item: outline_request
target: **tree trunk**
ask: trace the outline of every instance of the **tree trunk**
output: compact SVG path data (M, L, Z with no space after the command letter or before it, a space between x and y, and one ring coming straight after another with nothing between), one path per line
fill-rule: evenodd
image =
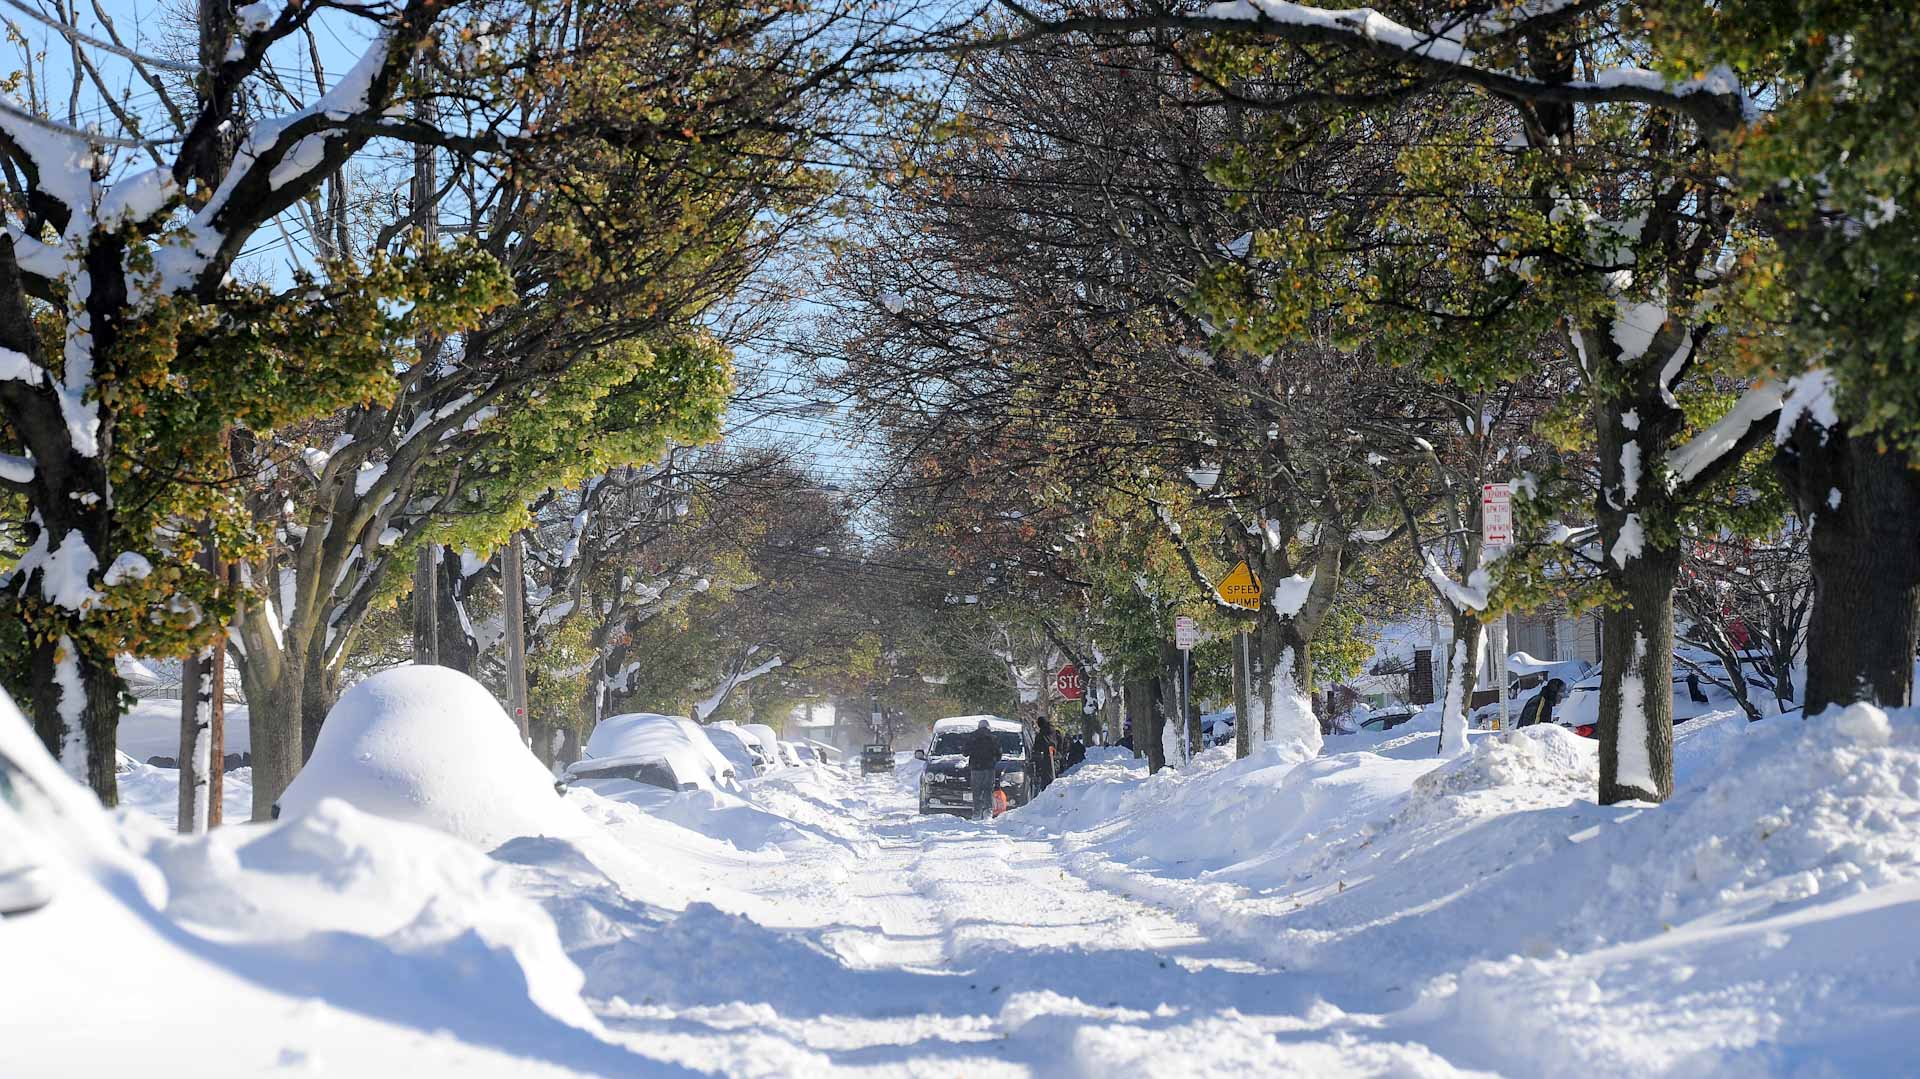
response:
M413 662L418 665L434 665L438 663L438 547L427 543L420 548L413 577L414 583L411 607L413 620ZM311 746L309 735L308 751Z
M1441 733L1437 752L1441 755L1452 755L1466 750L1468 719L1471 712L1484 626L1473 611L1451 612L1453 637L1444 659L1445 667Z
M1182 652L1169 641L1162 641L1160 648L1160 676L1158 680L1160 692L1156 699L1157 710L1161 726L1158 740L1165 765L1185 764L1186 719L1183 686Z
M116 736L118 722L127 693L111 656L85 641L63 637L37 645L32 653L30 677L33 722L37 735L71 775L87 784L106 807L117 806Z
M1150 774L1158 772L1167 766L1163 737L1164 719L1161 703L1163 689L1161 677L1154 677L1140 681L1139 706L1137 710L1139 717L1134 728L1136 752L1145 752Z
M563 767L570 764L579 759L580 753L580 738L578 728L571 726L562 727L562 741L556 756L556 763Z
M507 657L506 670L509 709L523 742L529 737L529 729L525 637L525 581L522 560L522 537L517 531L509 539L502 553L502 585L505 600L503 610Z
M1920 477L1905 454L1878 451L1867 439L1849 437L1843 428L1826 429L1803 420L1776 460L1802 516L1812 524L1809 547L1814 594L1807 630L1807 678L1804 716L1813 716L1830 707L1864 700L1892 708L1912 703L1914 657L1920 634L1915 605L1920 601Z
M301 726L304 656L293 649L282 653L278 669L270 675L254 671L251 662L242 664L243 680L249 703L252 763L252 821L271 820L272 807L297 774L303 759L301 748Z
M301 737L301 764L311 757L325 719L334 702L334 681L324 662L317 657L309 657L303 673L303 684L300 697Z
M212 747L212 713L217 691L215 687L216 672L213 656L225 649L210 649L190 655L182 663L181 698L181 721L178 759L177 830L184 834L203 833L210 824L211 774L218 771L221 765Z
M1672 685L1673 625L1672 592L1678 573L1679 551L1648 541L1640 555L1609 576L1621 593L1619 604L1605 612L1602 623L1603 661L1600 713L1600 804L1633 800L1663 802L1672 792L1673 744Z
M553 742L554 727L550 722L543 719L531 719L528 725L531 741L531 747L537 758L550 769L554 766L555 752Z
M461 576L462 562L456 552L446 548L438 548L439 576L435 591L436 612L434 629L436 636L436 662L473 677L478 669L478 643L469 631L469 621L466 615L467 581Z
M1324 741L1312 702L1312 674L1310 642L1296 618L1279 618L1263 610L1255 635L1256 664L1250 694L1258 715L1260 730L1253 734L1250 747L1270 743L1292 744L1309 756L1317 755Z
M1144 756L1149 757L1150 771L1155 769L1148 748L1152 734L1151 703L1156 690L1151 679L1134 678L1125 683L1124 696L1127 732L1131 740L1133 752L1136 758Z

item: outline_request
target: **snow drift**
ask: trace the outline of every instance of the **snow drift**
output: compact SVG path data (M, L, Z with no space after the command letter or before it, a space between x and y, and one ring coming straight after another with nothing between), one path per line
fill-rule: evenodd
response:
M1369 1011L1383 1035L1430 1045L1455 1066L1536 1075L1777 1073L1837 1062L1839 1073L1897 1074L1910 1066L1910 1021L1920 1006L1920 711L1856 706L1807 721L1781 716L1750 724L1733 712L1690 722L1678 730L1676 793L1663 807L1595 805L1595 745L1554 726L1474 736L1468 754L1440 761L1430 730L1300 762L1206 754L1190 770L1145 777L1143 762L1102 755L1008 818L1005 826L1061 834L1069 868L1083 877L1167 907L1245 944L1286 970L1309 972L1335 1014Z
M283 818L313 811L324 798L339 798L365 813L428 826L488 849L518 835L575 835L589 826L555 794L550 774L519 739L517 728L490 694L476 681L447 667L409 666L382 672L350 688L329 713L309 761L279 801Z
M553 922L536 903L510 889L512 872L467 844L432 830L369 816L338 800L323 800L298 818L182 838L139 813L108 814L45 751L10 701L0 693L0 752L31 782L35 851L50 880L51 899L41 911L0 920L0 947L9 975L0 981L0 1012L13 1022L0 1055L7 1075L260 1073L331 1066L349 1074L390 1074L402 1069L460 1075L620 1074L662 1064L607 1042L579 994L583 975L561 948Z

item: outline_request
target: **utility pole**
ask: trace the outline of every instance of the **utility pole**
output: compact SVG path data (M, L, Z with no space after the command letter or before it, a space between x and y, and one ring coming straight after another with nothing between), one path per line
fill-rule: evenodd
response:
M507 679L511 710L523 743L529 740L529 725L525 643L525 589L521 533L517 531L510 537L502 554L502 583L505 596L504 613L507 654Z
M182 662L177 829L184 834L201 833L220 823L223 794L225 673L226 643L224 627L219 640ZM198 92L202 103L214 105L213 76L224 59L235 21L228 0L199 0L196 13L198 36ZM192 166L193 177L209 193L232 159L232 136L217 141ZM211 523L203 523L199 529L203 545L198 560L202 569L225 591L231 592L233 573L219 556ZM231 428L220 433L222 467L232 467Z
M438 544L428 543L422 546L418 554L413 583L413 658L416 665L438 664ZM411 190L413 223L421 234L423 246L431 246L437 238L437 187L433 147L424 144L416 147L414 175ZM424 336L419 342L420 363L431 365L437 361L438 341ZM424 96L415 106L416 118L431 126L434 118L430 99Z

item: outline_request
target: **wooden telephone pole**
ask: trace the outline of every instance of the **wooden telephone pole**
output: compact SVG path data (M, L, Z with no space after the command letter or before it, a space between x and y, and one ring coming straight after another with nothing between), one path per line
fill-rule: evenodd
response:
M523 742L529 741L530 725L526 671L525 633L525 585L521 533L516 531L509 539L502 553L502 585L504 593L504 615L507 652L507 677L510 708Z

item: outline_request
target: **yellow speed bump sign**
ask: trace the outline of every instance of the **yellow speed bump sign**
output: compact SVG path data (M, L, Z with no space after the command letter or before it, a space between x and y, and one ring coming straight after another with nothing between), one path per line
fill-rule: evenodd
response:
M1216 593L1220 600L1228 604L1248 610L1259 610L1261 605L1262 588L1259 580L1246 561L1242 560L1216 587Z

